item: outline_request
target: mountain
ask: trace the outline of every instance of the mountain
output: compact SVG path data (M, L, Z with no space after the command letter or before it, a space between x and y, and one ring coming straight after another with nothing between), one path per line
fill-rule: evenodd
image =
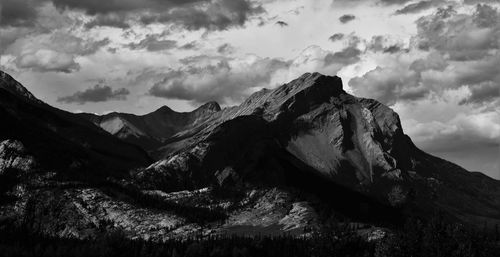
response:
M205 122L212 114L221 110L220 106L215 102L210 102L203 105L191 112L186 112L182 113L174 111L168 107L164 106L155 111L145 115L140 116L131 114L113 112L102 116L86 113L78 114L91 121L105 130L123 140L140 146L147 150L153 150L164 144L178 132L187 130Z
M362 233L375 234L401 223L408 217L414 216L426 218L440 210L448 220L491 226L500 223L500 182L479 173L472 173L454 164L428 154L417 148L403 131L399 117L392 109L374 100L355 97L345 92L340 78L313 73L306 74L273 90L265 89L255 93L238 106L221 109L216 103L209 103L190 113L177 113L166 107L142 116L118 113L101 116L89 114L71 114L31 100L28 94L13 94L13 90L1 90L0 113L12 129L2 128L0 151L0 175L9 178L8 190L1 192L8 201L0 209L0 215L13 222L21 220L32 230L53 236L84 238L106 231L121 230L129 237L157 240L195 235L228 234L277 234L306 235L325 228L332 219L352 224L362 224ZM71 161L84 158L89 165L77 165L80 176L60 176ZM156 161L148 160L144 153L130 143L138 145L156 154ZM89 181L84 175L93 173L96 168L102 176ZM105 172L109 168L123 172ZM58 165L57 155L65 165Z
M0 141L9 140L22 143L36 158L45 169L65 170L69 175L71 170L85 170L85 174L91 171L97 174L101 173L126 172L131 168L147 164L151 159L143 150L136 146L124 142L112 136L85 119L81 119L78 115L49 106L33 96L29 91L7 74L0 71L0 115L2 122L0 129Z
M151 165L137 174L137 178L147 186L164 190L192 189L207 186L223 176L239 178L233 183L267 184L274 185L282 183L314 193L329 193L334 186L341 186L389 206L397 207L411 205L419 212L429 212L438 207L446 210L456 218L469 221L500 221L500 182L481 174L471 173L456 165L425 153L417 148L403 132L398 115L389 108L374 100L354 97L343 90L340 78L313 73L305 75L274 90L265 90L255 93L239 106L225 109L213 115L203 126L184 133L191 135L192 143L181 151ZM358 207L345 203L352 213L362 214Z

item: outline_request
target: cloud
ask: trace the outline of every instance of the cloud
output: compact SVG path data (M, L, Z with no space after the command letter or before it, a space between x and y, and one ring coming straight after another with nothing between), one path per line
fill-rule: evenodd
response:
M342 33L337 33L333 34L333 35L329 37L329 40L333 42L341 40L344 38L344 34Z
M465 14L458 14L451 6L447 8L440 8L436 13L420 18L417 22L418 35L414 38L414 42L422 50L435 49L440 51L447 55L453 60L467 60L480 59L489 54L491 50L498 50L500 38L500 22L497 10L487 5L477 5L476 10L473 14L469 15Z
M148 35L138 43L131 43L126 46L132 50L136 50L145 49L148 51L153 52L171 49L176 47L177 46L177 42L173 40L168 40L160 39L161 35L151 34L149 35Z
M340 51L332 53L329 53L325 56L324 61L326 66L328 66L332 64L339 64L343 66L345 66L358 62L360 59L360 55L363 53L355 46L348 46Z
M35 21L37 17L37 12L36 8L40 5L40 2L35 0L2 0L0 3L0 27L10 26L14 27L33 26Z
M247 56L244 60L239 60L221 57L199 56L183 61L189 64L186 68L182 68L177 70L172 70L166 74L149 89L149 94L153 96L171 99L178 99L185 100L195 103L204 103L210 101L217 101L221 103L228 103L241 101L256 89L260 87L269 86L273 75L280 70L286 70L291 63L277 59L263 58L255 56Z
M500 145L500 105L492 103L480 105L459 104L462 98L470 93L466 86L454 89L448 89L439 95L432 93L427 97L410 102L398 102L392 106L401 118L404 131L410 136L417 146L425 151L456 163L472 170L480 171L500 179L500 163L497 158Z
M400 9L396 10L395 14L399 15L402 14L418 13L419 12L430 8L434 6L435 2L441 2L439 1L428 0L424 1L421 1L414 3L409 4Z
M409 55L386 47L386 39L380 36L374 37L368 45L368 49L372 51L394 52L394 61L388 61L370 72L352 79L349 84L356 94L363 96L376 98L387 104L391 105L402 101L413 101L424 98L430 95L441 95L448 90L452 89L465 88L469 95L463 97L461 104L473 104L493 102L499 92L495 88L500 88L500 76L498 69L500 62L499 44L500 40L500 24L497 10L486 5L477 5L475 13L469 14L458 13L452 8L441 8L433 14L421 18L417 21L418 33L413 40L414 52ZM426 45L421 53L422 44ZM421 58L414 59L415 55Z
M486 81L470 86L469 88L471 95L466 98L460 102L460 104L473 103L479 104L500 99L500 83L491 81Z
M38 34L30 35L18 39L5 49L3 53L15 56L15 63L18 68L27 69L44 72L51 71L63 72L68 73L79 70L80 67L75 59L79 56L84 56L93 54L103 47L109 44L110 40L106 38L101 40L86 40L70 34L61 32L56 32L48 34Z
M361 77L355 77L349 81L349 86L354 89L356 95L374 98L386 104L390 105L394 104L398 101L416 100L428 95L429 89L423 86L419 83L420 75L419 73L403 68L395 67L385 68L377 67L377 68L367 73Z
M211 30L223 30L235 26L242 26L250 17L265 12L262 7L248 0L143 0L106 1L94 0L81 1L67 0L52 0L56 7L63 10L69 9L83 11L94 19L87 24L88 27L103 26L109 26L126 27L133 21L145 24L158 23L169 23L178 25L190 30L197 30L203 28Z
M356 63L361 60L362 51L358 49L358 46L361 41L361 39L353 34L350 34L348 40L348 45L340 51L336 52L329 52L325 55L324 60L324 65L329 66L333 64L339 67L337 70L339 70L343 67L352 64Z
M375 52L380 52L392 54L402 51L402 46L398 43L391 43L389 39L385 36L377 35L379 36L373 36L371 40L367 45L367 50L369 50Z
M27 53L20 56L16 58L15 62L18 68L29 69L36 71L43 72L57 72L70 73L76 71L80 69L80 65L74 61L74 56L69 54L57 52L52 50L40 49L33 52Z
M392 54L397 53L403 50L400 45L395 44L385 48L383 51L385 53L387 53Z
M463 87L469 90L471 95L461 103L478 103L486 101L493 101L498 93L494 91L495 87L500 89L500 76L498 73L498 68L500 64L500 56L493 56L480 60L463 62L449 61L445 59L440 53L435 52L424 58L415 60L409 64L400 62L386 67L378 67L362 76L353 78L349 83L354 92L359 95L378 99L383 102L390 105L394 104L399 101L410 101L420 99L432 94L442 95L447 89L455 89Z
M187 50L193 50L198 48L198 45L196 41L192 41L190 42L189 42L181 46L180 49Z
M356 17L354 15L350 14L345 14L340 17L339 16L339 21L344 24L349 22L355 19Z
M86 23L85 22L85 27L89 29L99 27L113 27L117 28L124 29L130 28L130 25L126 18L123 14L110 13L108 14L99 14L95 15L94 19Z
M288 26L288 23L287 23L283 21L277 21L276 24L282 27L284 27Z
M379 0L381 3L389 5L396 4L398 5L407 3L408 2L413 1L411 0Z
M226 43L224 44L223 44L218 47L217 48L217 52L221 54L229 54L233 52L234 50L234 49L230 44Z
M500 166L497 158L500 145L500 122L498 112L470 113L458 114L449 121L445 122L433 121L426 122L408 121L408 125L403 125L406 133L410 134L413 140L418 146L426 151L439 156L444 157L451 161L462 164L466 168L484 172L499 179L500 175L499 170ZM482 163L477 163L480 159Z
M131 94L127 89L123 88L117 89L113 91L111 87L104 85L100 85L98 84L93 87L87 89L83 91L79 91L71 95L57 98L57 101L63 103L69 103L67 104L74 103L83 104L89 102L103 102L113 100L125 100L127 95Z
M500 143L500 117L498 114L499 109L485 112L478 112L474 110L465 108L458 110L458 108L451 106L456 103L449 104L442 100L434 103L428 100L425 100L411 105L399 106L401 113L406 116L410 112L416 112L418 113L427 112L427 114L421 114L421 118L426 118L430 120L426 121L420 121L409 119L407 124L403 124L405 132L410 134L415 141L421 146L426 149L433 152L444 152L463 151L469 148L482 147L498 147ZM440 108L438 107L456 109L450 115L450 120L438 121L434 119L429 119L433 109Z

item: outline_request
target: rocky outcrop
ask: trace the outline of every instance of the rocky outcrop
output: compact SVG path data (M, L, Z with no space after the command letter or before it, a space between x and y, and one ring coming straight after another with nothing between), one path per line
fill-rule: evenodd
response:
M35 168L35 161L33 157L28 154L24 146L21 142L13 140L5 140L0 143L0 175L3 175L6 170L13 169L18 170L24 173L29 172Z

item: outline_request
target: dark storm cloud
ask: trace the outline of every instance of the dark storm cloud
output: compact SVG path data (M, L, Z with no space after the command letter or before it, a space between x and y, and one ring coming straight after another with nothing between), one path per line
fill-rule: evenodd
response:
M240 101L247 97L251 88L262 86L268 86L272 76L278 70L286 69L290 66L290 62L275 59L265 58L260 58L253 62L246 64L231 64L228 59L217 57L218 63L200 66L190 66L177 70L173 70L163 75L163 78L156 82L149 90L150 95L163 98L187 100L196 103L203 103L214 100L221 103L226 103L229 101ZM183 61L189 63L196 64L202 59L211 59L211 57L205 56L198 56L198 57Z
M87 27L106 26L127 27L130 21L137 21L144 24L157 23L171 23L176 24L188 29L193 30L204 28L211 30L223 30L233 26L241 26L248 20L250 16L263 13L264 9L260 6L248 0L134 0L112 1L90 0L85 1L73 0L53 0L54 4L60 9L72 9L84 11L85 13L94 17L92 21L87 24Z
M175 7L180 7L192 4L194 3L205 2L204 0L119 0L121 1L111 0L106 1L98 0L87 0L83 1L77 0L52 0L55 6L61 9L73 9L82 10L91 15L100 14L104 14L123 11L138 11L146 9L153 9L157 8L163 10Z
M426 1L421 1L414 3L409 4L400 9L395 12L395 14L402 14L417 13L424 10L428 9L434 6L434 1L430 0Z
M83 91L79 91L71 95L57 98L57 102L68 103L74 103L83 104L89 102L103 102L113 100L125 100L127 95L131 94L127 89L123 88L117 89L113 91L111 87L104 85L100 85L98 84L93 87L87 89Z
M284 27L288 26L288 23L287 23L283 21L277 21L276 24L282 27Z
M333 34L333 35L329 37L329 40L333 42L340 40L344 38L344 34L342 33L337 33Z
M148 51L152 52L166 50L174 48L177 46L177 42L173 40L168 40L160 39L160 35L153 34L151 35L147 35L144 39L137 43L131 43L126 46L133 50L145 49Z
M37 17L37 12L36 8L40 5L40 1L32 0L2 0L0 3L0 27L8 26L12 26L16 27L21 26L29 26L33 25Z
M354 15L350 14L345 14L340 17L339 16L339 21L344 24L349 22L355 19L356 17Z

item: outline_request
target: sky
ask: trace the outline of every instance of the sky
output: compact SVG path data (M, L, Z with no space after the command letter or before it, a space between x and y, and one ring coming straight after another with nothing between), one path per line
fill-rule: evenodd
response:
M400 116L404 131L423 150L456 163L471 171L479 171L500 180L500 0L106 0L0 0L0 69L10 74L24 85L37 97L53 106L73 112L91 112L101 114L113 111L144 114L166 105L177 111L188 111L208 101L218 101L223 107L238 104L250 94L263 88L274 88L310 71L341 76L346 91L357 96L377 99L395 110Z

